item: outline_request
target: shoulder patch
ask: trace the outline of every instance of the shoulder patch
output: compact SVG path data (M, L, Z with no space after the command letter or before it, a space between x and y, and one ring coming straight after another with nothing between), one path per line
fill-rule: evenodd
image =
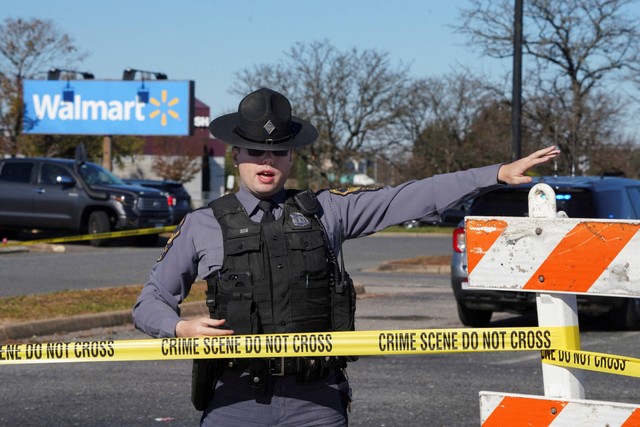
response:
M186 217L183 217L179 224L176 227L167 242L160 256L157 260L157 262L159 262L163 260L169 250L172 246L175 239L179 236L181 231L181 227L184 222Z
M333 194L339 195L343 196L349 194L355 194L366 191L376 191L380 189L382 187L345 187L347 188L342 188L332 189L329 191Z

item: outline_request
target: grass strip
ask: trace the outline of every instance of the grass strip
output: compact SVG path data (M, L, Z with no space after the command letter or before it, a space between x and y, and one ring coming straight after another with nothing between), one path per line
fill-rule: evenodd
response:
M20 322L103 312L122 310L131 310L142 288L142 285L130 285L126 286L105 288L74 290L66 290L52 293L27 295L0 298L0 306L2 310L0 317L0 324ZM191 293L185 302L204 300L206 285L205 281L199 281L193 284Z

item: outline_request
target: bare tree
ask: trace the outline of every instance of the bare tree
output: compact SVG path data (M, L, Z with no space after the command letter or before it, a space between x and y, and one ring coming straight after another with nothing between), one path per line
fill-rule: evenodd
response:
M601 145L593 149L589 156L590 170L593 175L614 175L623 176L636 179L640 178L640 153L634 141L622 139L608 144Z
M550 82L543 83L527 97L523 125L536 141L541 145L549 145L553 144L563 147L568 147L559 158L554 160L558 172L574 173L576 168L581 174L595 174L600 173L593 166L599 162L594 162L593 156L610 150L611 146L624 140L622 123L624 116L623 112L627 104L620 97L601 90L593 90L588 98L583 99L579 119L577 126L580 130L580 150L572 150L570 144L575 136L573 111L571 107L572 99L569 92L556 87ZM617 167L612 164L612 168Z
M22 130L23 109L22 90L23 80L44 76L47 70L55 66L68 68L84 58L85 54L76 47L71 37L63 32L50 20L33 18L26 20L19 18L7 18L0 26L0 125L6 135L4 149L14 155L19 152L18 137Z
M410 176L419 177L465 169L484 164L488 161L500 161L508 156L508 151L497 153L494 147L509 141L509 122L504 123L504 114L497 114L508 107L498 91L485 80L474 76L469 71L462 71L439 77L416 80L407 88L407 109L401 120L402 127L407 134L406 138L413 142L413 155L407 170Z
M587 137L586 124L593 124L592 120L586 120L589 99L605 82L622 76L625 71L637 69L640 64L640 35L638 31L638 19L631 16L626 8L630 0L528 0L524 2L523 52L535 59L534 65L536 73L546 84L547 94L553 93L558 99L557 105L565 108L561 118L565 120L563 138L556 142L568 154L572 172L578 167L578 159L587 156L589 144L604 143ZM513 25L513 0L503 0L491 2L471 0L471 6L461 11L461 24L457 29L469 36L469 45L480 48L487 55L498 58L504 58L512 55Z
M152 170L164 180L172 180L184 183L190 182L202 168L203 164L202 157L202 147L195 144L190 144L183 140L179 140L163 137L152 137L150 142L154 145L158 155L155 158L152 165Z
M201 158L197 156L188 156L181 155L177 156L158 156L154 161L152 168L153 171L164 180L171 180L185 183L190 182L201 169L202 169Z
M340 177L351 171L352 162L373 158L393 145L401 143L393 129L404 109L403 89L408 81L408 70L403 65L391 66L388 54L372 50L360 50L353 48L342 52L325 40L306 44L295 44L285 55L285 60L274 64L263 64L237 73L238 81L231 92L242 95L263 86L281 91L292 101L296 114L310 120L319 130L319 139L315 144L300 150L298 155L309 165L318 185L339 182Z

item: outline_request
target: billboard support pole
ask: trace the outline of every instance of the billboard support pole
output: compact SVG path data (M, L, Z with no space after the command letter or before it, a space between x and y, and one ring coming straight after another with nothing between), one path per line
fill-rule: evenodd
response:
M112 141L111 136L103 136L103 157L102 166L109 171L112 171L112 160L111 156L112 150Z

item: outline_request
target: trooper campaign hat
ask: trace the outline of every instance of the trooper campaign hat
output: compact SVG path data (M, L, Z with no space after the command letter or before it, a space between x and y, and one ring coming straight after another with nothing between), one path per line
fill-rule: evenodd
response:
M241 100L237 113L226 114L215 119L210 123L209 128L212 135L226 143L245 148L270 151L287 150L313 143L317 139L318 133L315 127L308 122L298 117L292 116L290 103L284 95L267 88L261 88L251 93Z

